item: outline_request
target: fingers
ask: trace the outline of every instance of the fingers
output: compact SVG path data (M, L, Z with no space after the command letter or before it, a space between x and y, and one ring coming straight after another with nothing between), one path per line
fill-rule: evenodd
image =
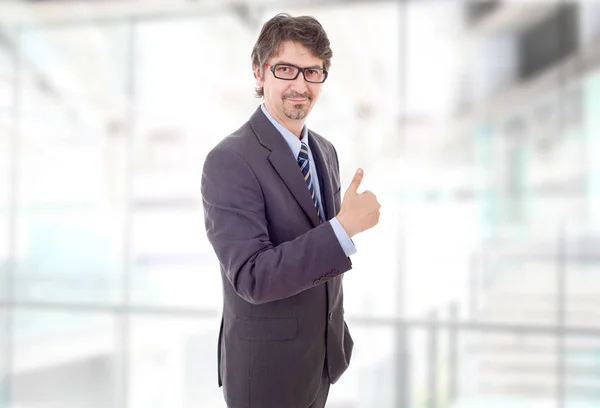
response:
M363 170L359 168L355 174L353 178L347 191L351 192L356 194L359 187L362 181L364 175L364 171Z

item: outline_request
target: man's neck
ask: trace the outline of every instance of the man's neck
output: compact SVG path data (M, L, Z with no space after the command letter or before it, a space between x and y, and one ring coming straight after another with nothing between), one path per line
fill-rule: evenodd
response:
M270 109L269 105L265 102L264 105L267 110L272 117L284 127L297 137L298 139L302 139L302 130L304 126L305 120L291 120L287 118L282 118L275 114L274 110Z

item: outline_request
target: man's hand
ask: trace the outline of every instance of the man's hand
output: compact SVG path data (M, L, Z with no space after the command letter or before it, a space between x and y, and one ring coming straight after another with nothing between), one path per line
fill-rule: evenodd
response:
M377 200L376 195L367 190L362 193L358 193L358 189L363 178L364 173L362 169L358 169L350 185L346 191L342 202L340 211L337 216L337 219L350 238L357 234L373 227L378 223L379 219L381 206Z

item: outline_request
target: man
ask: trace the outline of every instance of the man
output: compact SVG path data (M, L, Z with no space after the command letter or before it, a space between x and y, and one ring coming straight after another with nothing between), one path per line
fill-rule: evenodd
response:
M351 237L378 224L380 205L372 192L357 193L363 174L362 170L358 170L340 205L339 163L335 149L331 143L305 126L305 120L318 98L327 75L332 53L327 36L319 22L311 17L293 17L281 13L264 24L252 53L252 61L258 94L265 101L242 127L219 143L207 156L202 174L202 192L207 235L220 262L223 285L223 311L218 348L219 386L223 385L225 400L230 408L323 408L331 385L347 370L354 343L343 318L342 274L351 269L350 255L356 252Z

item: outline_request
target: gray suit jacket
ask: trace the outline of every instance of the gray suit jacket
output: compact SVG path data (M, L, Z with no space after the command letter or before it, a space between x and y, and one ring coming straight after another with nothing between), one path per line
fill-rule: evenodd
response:
M351 357L353 342L343 318L342 274L351 269L351 262L342 249L329 222L321 224L298 165L282 135L272 125L259 108L242 127L219 143L206 157L202 177L202 194L207 235L220 262L223 287L223 313L218 346L219 386L223 386L226 403L232 408L307 408L316 396L325 362L331 383L335 383L347 368ZM338 159L333 144L310 130L309 143L318 170L327 220L333 218L340 210L340 187Z

